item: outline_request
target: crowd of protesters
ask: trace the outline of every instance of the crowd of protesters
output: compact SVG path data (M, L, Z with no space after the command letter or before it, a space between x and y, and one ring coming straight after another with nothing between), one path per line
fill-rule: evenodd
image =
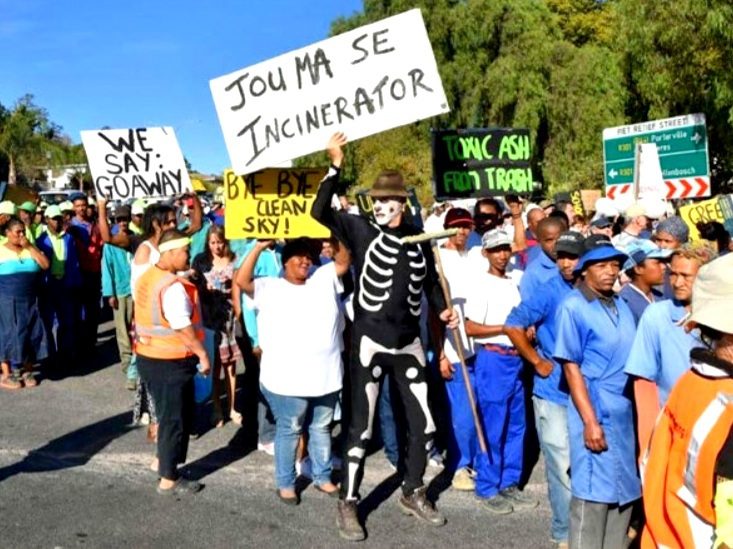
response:
M344 539L359 540L366 536L357 514L361 468L374 430L380 433L386 456L404 481L401 510L434 527L446 523L422 487L426 462L439 463L452 475L452 489L472 492L486 513L507 514L539 505L536 495L522 489L528 473L527 441L535 436L544 460L552 518L549 535L558 547L620 549L635 540L643 547L733 547L733 259L728 232L718 223L701 224L695 241L681 217L640 200L618 211L604 198L589 216L576 214L568 203L526 203L515 197L479 199L468 207L437 202L424 221L424 232L452 231L432 243L402 217L407 195L399 172L383 172L371 190L375 217L368 221L331 198L338 181L344 137L329 141L330 168L312 214L332 229L332 240L226 240L223 203L205 212L195 194L157 202L112 205L79 193L60 204L0 202L0 387L11 392L36 386L43 377L93 357L102 307L111 308L122 371L121 384L131 391L134 422L148 423L148 436L158 444L152 466L159 474L158 493L185 495L202 489L177 469L185 461L188 437L195 432L194 376L211 375L212 426L257 424L258 449L275 456L275 489L282 503L297 506L302 496L295 478L309 475L315 489L339 499L338 529ZM256 417L243 417L241 382L245 363L256 371L247 392L258 400Z

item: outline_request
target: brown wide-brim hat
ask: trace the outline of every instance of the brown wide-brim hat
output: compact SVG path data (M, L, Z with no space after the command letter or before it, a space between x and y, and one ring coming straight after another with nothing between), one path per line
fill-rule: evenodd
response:
M393 170L381 172L377 177L372 187L368 193L371 198L396 197L407 198L408 195L402 175L399 171Z

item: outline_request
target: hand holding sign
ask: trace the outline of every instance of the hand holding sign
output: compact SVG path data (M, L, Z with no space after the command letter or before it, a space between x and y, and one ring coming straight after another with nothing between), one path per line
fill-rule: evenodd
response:
M326 148L330 161L333 166L338 168L341 166L344 156L342 147L347 143L347 138L343 133L337 132L331 136L327 144Z

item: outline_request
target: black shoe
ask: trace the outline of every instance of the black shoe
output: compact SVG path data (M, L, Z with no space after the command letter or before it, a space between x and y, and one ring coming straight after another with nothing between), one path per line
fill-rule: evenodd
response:
M203 485L196 481L187 479L183 477L179 477L173 487L167 489L163 489L158 486L157 489L158 494L165 495L188 495L197 493L203 489Z
M401 495L398 500L398 505L405 514L411 515L434 526L443 526L446 522L445 517L435 508L434 504L427 499L426 494L427 488L423 486L417 489L409 496Z
M500 495L504 497L511 504L514 509L529 509L537 507L539 505L539 501L530 495L520 490L515 485L500 492Z
M356 501L338 500L338 506L337 525L340 537L348 541L361 541L365 539L366 535L359 521Z
M284 496L278 488L276 491L278 497L281 501L287 505L297 506L300 502L298 495L292 496Z

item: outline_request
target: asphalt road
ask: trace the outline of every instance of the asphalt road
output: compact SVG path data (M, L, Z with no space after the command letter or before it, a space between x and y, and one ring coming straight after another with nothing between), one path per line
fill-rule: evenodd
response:
M125 390L116 355L111 323L102 326L98 352L87 368L70 366L55 380L45 380L36 388L12 392L0 391L0 549L31 548L191 548L288 547L471 548L551 548L549 532L550 513L541 466L537 467L526 489L536 495L542 504L536 509L499 517L483 510L472 494L448 489L440 469L429 468L427 478L449 523L441 528L425 526L399 512L396 505L399 483L381 452L368 457L359 511L366 516L367 540L359 545L341 541L335 530L335 501L309 487L304 490L300 507L286 507L275 497L272 458L254 449L253 437L230 423L220 430L210 430L190 444L188 470L206 486L197 496L176 500L155 493L156 474L147 469L154 451L142 428L131 427L132 393Z

